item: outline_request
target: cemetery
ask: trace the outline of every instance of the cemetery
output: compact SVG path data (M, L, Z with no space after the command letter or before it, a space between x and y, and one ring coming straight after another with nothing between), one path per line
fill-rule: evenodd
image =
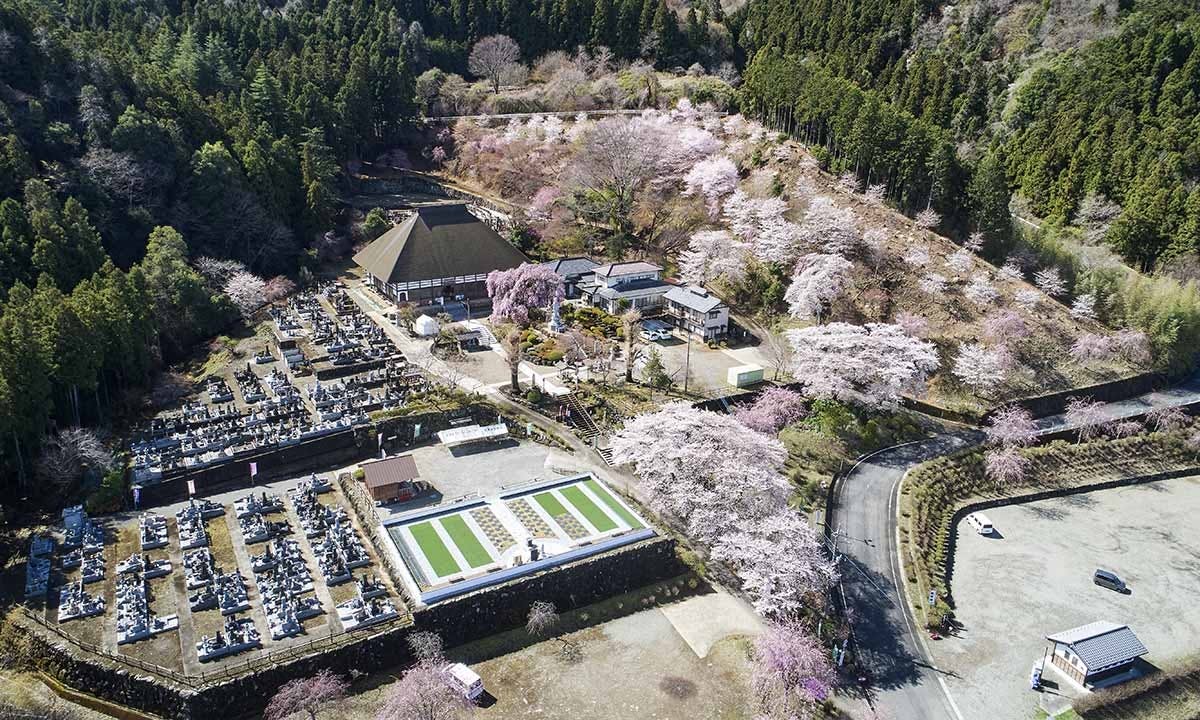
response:
M534 482L505 490L490 498L475 498L398 515L383 522L405 571L411 596L427 605L498 583L654 536L654 532L619 496L589 474Z
M410 393L427 385L422 372L408 362L386 335L337 285L329 284L320 289L291 297L286 305L271 307L266 324L270 330L266 348L246 353L246 358L217 369L204 383L203 391L184 402L178 409L164 411L136 430L130 442L134 482L143 487L201 470L242 461L306 441L342 432L368 423L368 413L402 406Z
M246 618L238 619L229 616L225 622L222 630L216 632L214 636L203 635L200 641L195 644L196 654L201 662L208 662L257 648L261 646L260 636L251 619Z
M146 578L139 572L125 574L118 580L116 589L117 607L117 620L116 631L118 644L126 644L145 639L160 633L177 630L179 625L178 616L174 614L162 617L151 615Z
M166 547L168 543L168 531L166 518L160 515L149 513L144 513L139 520L139 533L141 549L144 551Z

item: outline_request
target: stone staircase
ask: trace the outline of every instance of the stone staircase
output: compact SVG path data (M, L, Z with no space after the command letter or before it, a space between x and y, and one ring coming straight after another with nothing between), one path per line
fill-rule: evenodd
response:
M601 447L601 443L606 442L607 438L605 434L584 407L575 393L570 393L561 397L571 412L568 424L577 430L579 435L583 441L593 446L608 465L612 465L612 449L607 447Z

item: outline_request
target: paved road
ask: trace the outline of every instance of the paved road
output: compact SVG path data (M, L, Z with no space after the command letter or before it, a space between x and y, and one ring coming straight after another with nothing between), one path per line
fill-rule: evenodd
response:
M843 555L842 572L844 593L852 618L858 650L868 668L873 703L886 710L886 716L898 720L936 720L942 718L959 720L937 681L937 672L926 663L924 653L915 634L916 626L908 615L897 563L895 500L900 481L909 467L981 440L982 433L965 429L928 440L887 449L858 463L840 484L831 520L838 532L838 549Z
M939 678L940 671L930 663L905 600L898 564L896 501L900 482L908 468L982 440L982 432L962 427L951 429L931 439L886 449L861 461L842 479L828 523L838 531L838 548L845 559L842 566L844 593L852 614L856 643L870 670L872 701L894 720L964 720ZM1200 402L1200 374L1177 386L1105 405L1104 414L1109 420L1139 415L1156 408L1180 406ZM1064 415L1058 414L1038 420L1041 433L1058 432L1072 427Z

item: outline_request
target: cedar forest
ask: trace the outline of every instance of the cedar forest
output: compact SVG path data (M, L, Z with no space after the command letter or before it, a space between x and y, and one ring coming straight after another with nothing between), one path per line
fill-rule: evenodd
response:
M181 0L0 0L0 465L9 486L28 475L51 427L112 425L136 409L155 372L238 322L239 306L226 284L239 267L268 278L267 293L305 281L323 260L343 254L341 196L350 190L354 163L422 141L423 81L441 72L471 76L467 55L478 40L500 32L515 39L526 62L556 50L609 48L615 62L642 62L666 71L689 66L741 82L728 109L771 121L814 149L824 169L888 187L888 202L907 214L935 208L952 237L985 231L988 258L1003 258L1017 241L1009 209L1048 225L1086 229L1142 273L1195 277L1200 271L1200 19L1184 2L1146 0L1103 3L1086 19L1087 37L1047 59L1034 53L1047 6L1013 20L983 1L953 7L914 0L754 0L728 12L715 0L680 3L663 0L307 0L194 3ZM1195 337L1200 312L1181 301L1142 323L1157 347ZM1172 355L1170 370L1191 368L1190 351ZM498 110L556 110L552 107L494 107ZM1083 271L1063 260L1068 276ZM1052 241L1036 247L1053 255Z

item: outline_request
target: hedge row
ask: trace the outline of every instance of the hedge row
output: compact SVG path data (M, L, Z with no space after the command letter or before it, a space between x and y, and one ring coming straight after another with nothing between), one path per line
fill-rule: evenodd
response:
M1185 430L1169 433L1151 433L1123 439L1099 439L1083 443L1070 443L1061 440L1021 450L1030 462L1024 481L1000 488L984 474L984 449L974 448L923 463L910 471L904 490L909 499L903 523L909 543L910 572L915 574L923 596L930 589L937 589L948 610L953 607L948 565L956 511L970 503L1056 490L1079 488L1126 478L1185 469L1196 465L1197 453L1185 446Z

